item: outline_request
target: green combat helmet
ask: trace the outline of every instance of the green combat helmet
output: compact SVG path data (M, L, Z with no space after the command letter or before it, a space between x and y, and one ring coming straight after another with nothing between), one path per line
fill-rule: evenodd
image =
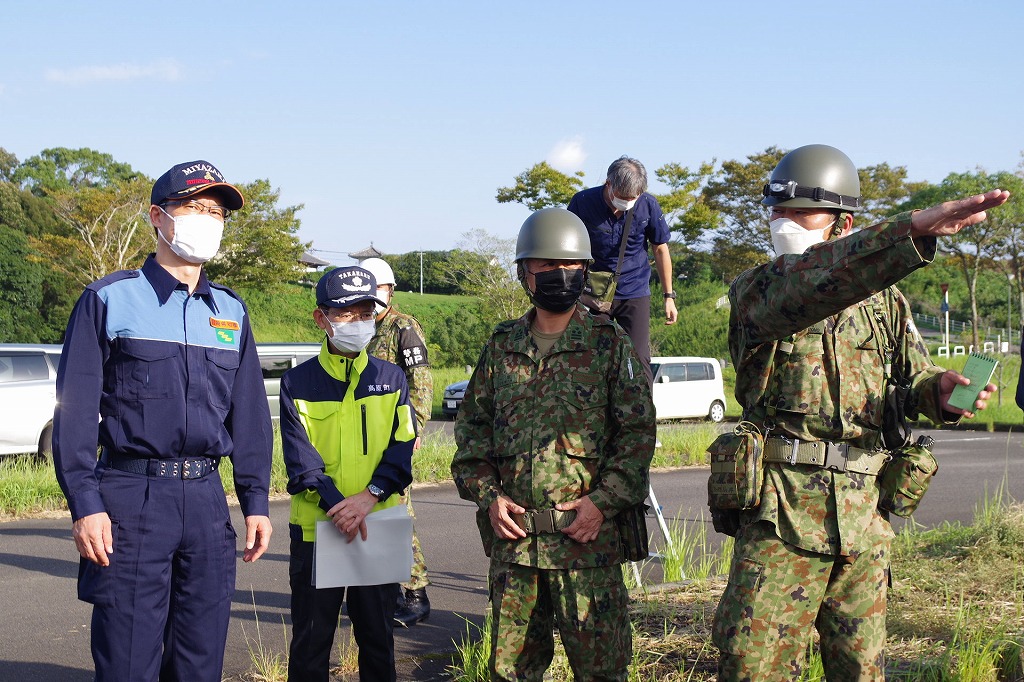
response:
M592 258L589 234L584 224L578 216L564 208L546 208L534 212L523 224L519 232L516 248L516 262L531 258L590 261Z
M784 206L788 208L836 209L851 213L860 209L860 184L857 169L851 160L842 151L827 145L815 144L800 147L789 152L780 160L763 189L764 198L761 203L767 206Z

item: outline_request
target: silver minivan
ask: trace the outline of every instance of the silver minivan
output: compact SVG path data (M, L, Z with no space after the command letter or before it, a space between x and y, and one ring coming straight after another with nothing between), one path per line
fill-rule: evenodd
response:
M651 367L654 378L653 396L657 419L696 418L705 418L713 422L720 422L724 419L726 406L721 366L718 360L713 358L676 356L672 357L651 357Z
M280 388L280 379L286 371L319 354L321 347L321 343L301 343L263 344L257 343L257 351L259 358L272 419L279 420L280 410L279 392Z
M52 458L52 423L56 400L55 382L62 346L47 344L0 344L0 451L0 455L23 453L36 453L45 458Z

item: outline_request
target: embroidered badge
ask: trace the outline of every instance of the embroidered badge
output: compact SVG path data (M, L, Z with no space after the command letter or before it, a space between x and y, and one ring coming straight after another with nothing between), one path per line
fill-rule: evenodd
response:
M222 343L234 345L235 341L235 331L227 329L218 329L216 333L217 340Z
M224 320L211 317L209 318L210 326L217 329L224 329L228 330L239 331L240 327L239 323L233 320Z

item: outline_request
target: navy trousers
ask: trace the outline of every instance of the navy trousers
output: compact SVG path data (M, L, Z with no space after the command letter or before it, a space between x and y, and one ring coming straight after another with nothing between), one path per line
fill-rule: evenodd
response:
M351 621L358 650L359 678L361 682L396 682L393 630L393 619L400 590L398 583L382 585L317 589L312 585L312 569L314 557L314 543L301 540L301 527L290 525L290 566L292 637L289 654L288 682L328 682L332 645L339 622L342 604L347 592L347 614Z
M113 551L107 568L81 559L78 584L79 599L94 605L92 619L92 650L97 682L148 682L157 681L220 682L235 579L236 543L220 478L216 472L196 480L160 478L102 468L99 488L112 523Z

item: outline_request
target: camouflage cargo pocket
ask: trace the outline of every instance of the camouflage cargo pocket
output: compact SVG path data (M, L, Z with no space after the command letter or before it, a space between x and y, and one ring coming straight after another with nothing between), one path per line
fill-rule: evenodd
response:
M708 448L711 470L708 482L708 504L711 509L751 509L759 506L764 473L763 468L764 440L756 426L750 422L741 421L732 432L721 434Z

